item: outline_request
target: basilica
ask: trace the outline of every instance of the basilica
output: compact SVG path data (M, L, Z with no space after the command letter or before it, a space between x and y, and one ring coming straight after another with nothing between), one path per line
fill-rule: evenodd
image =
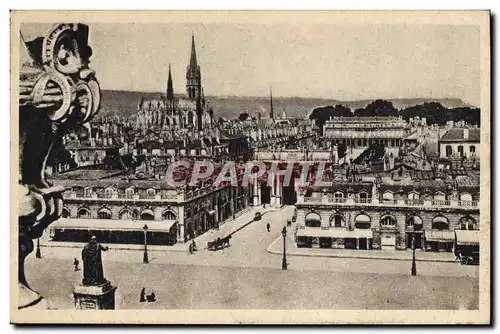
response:
M175 96L174 93L170 64L165 98L160 100L146 100L143 98L139 101L137 113L136 124L137 129L147 129L151 127L159 128L163 130L172 131L179 130L202 131L202 129L210 129L214 124L214 117L212 109L205 99L203 90L201 70L198 64L196 54L194 34L192 37L190 61L186 71L186 96Z

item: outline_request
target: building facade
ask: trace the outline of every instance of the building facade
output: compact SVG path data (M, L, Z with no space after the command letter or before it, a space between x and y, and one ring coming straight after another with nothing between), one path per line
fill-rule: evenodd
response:
M419 172L402 166L397 166L397 177L383 173L376 176L365 176L352 180L332 181L331 186L325 187L310 187L299 191L297 203L297 229L295 233L297 245L303 247L398 250L411 249L413 235L415 235L415 248L427 251L453 251L455 240L455 230L475 231L479 230L479 175L472 175L452 181L437 175L431 175L425 179L418 179Z

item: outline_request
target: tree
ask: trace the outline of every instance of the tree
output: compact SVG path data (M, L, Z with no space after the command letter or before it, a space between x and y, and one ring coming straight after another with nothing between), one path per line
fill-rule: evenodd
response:
M398 116L399 114L398 110L394 106L392 102L384 100L379 99L369 103L365 108L355 109L354 116L361 117L385 116Z
M249 114L246 112L242 113L240 113L239 118L238 116L239 121L245 121L249 118Z
M347 107L339 104L334 107L333 106L319 107L314 109L311 114L309 118L311 120L315 120L315 124L320 128L320 134L323 135L323 127L326 122L332 117L352 117L353 115L352 111Z

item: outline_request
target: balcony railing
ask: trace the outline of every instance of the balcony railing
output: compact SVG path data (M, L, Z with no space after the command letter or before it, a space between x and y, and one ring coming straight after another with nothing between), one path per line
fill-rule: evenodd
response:
M478 205L478 201L471 201L465 200L461 200L460 202L459 200L459 205L465 207L477 207Z
M477 208L479 204L478 201L461 201L441 200L408 199L391 199L379 200L371 198L357 198L353 199L329 197L327 202L328 204L349 205L355 204L372 206L407 206L411 207L418 206L441 207L462 208ZM303 203L323 203L323 197L303 197Z
M356 198L355 201L355 203L368 204L372 203L372 199L370 198Z
M340 197L336 197L338 198L332 197L334 198L329 198L329 202L336 203L344 203L348 200L346 198Z
M406 205L414 206L417 205L423 205L424 203L425 202L421 199L406 199L405 202Z
M452 203L448 200L432 200L432 204L430 205L435 206L450 206L451 204Z
M320 197L305 197L304 200L304 202L307 202L318 203L322 202L322 198Z

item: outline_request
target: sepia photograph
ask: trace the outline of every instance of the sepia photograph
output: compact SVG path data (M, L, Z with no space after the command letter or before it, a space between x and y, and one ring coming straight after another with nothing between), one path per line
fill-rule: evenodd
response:
M486 11L247 11L11 11L11 323L116 324L490 324L490 232L490 13Z

